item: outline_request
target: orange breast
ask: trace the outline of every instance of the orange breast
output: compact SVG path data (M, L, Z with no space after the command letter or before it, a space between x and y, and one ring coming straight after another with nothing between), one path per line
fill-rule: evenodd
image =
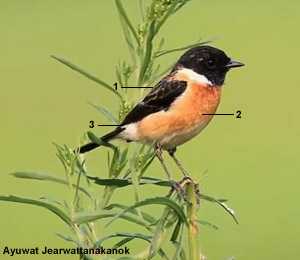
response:
M138 130L139 140L146 140L149 142L159 142L163 148L168 149L175 147L189 140L199 133L209 123L213 116L203 115L201 114L206 114L215 113L216 110L220 101L221 91L221 87L212 86L205 84L200 84L195 81L190 81L184 94L175 101L167 111L160 111L146 117L139 123Z

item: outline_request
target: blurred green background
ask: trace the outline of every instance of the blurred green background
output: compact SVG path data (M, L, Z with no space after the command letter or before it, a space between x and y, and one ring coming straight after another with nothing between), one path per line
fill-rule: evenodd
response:
M209 260L222 260L235 255L242 260L264 260L299 259L300 227L298 223L300 214L299 197L300 167L299 156L300 134L299 71L300 47L299 24L300 2L295 0L207 1L192 0L184 9L170 19L160 34L166 38L166 48L173 48L195 42L200 36L206 39L219 38L211 44L222 49L232 58L244 62L246 67L232 71L228 75L219 112L232 113L241 109L243 118L217 116L207 129L195 139L179 149L178 155L195 178L208 168L208 178L200 185L206 193L216 197L229 199L229 205L234 208L241 225L236 225L223 210L212 204L204 204L201 213L201 218L212 222L220 227L219 232L203 226L201 232L202 248ZM0 0L0 102L1 134L0 194L5 195L12 194L35 198L42 196L64 198L66 190L54 184L26 181L13 178L8 173L20 170L39 170L63 176L62 168L55 156L53 141L75 147L81 134L88 130L88 122L92 120L99 121L104 120L97 111L88 105L87 101L95 102L117 112L117 99L105 90L50 58L49 54L56 54L67 58L98 75L113 85L116 80L114 72L116 62L129 58L113 1L105 0L73 1ZM25 247L68 247L72 245L55 236L53 232L70 233L63 223L51 213L36 207L0 202L0 259L13 259L8 256L1 255L4 245L14 248ZM94 163L91 167L95 174L106 175L106 152L100 150L87 157ZM66 255L17 255L14 259L75 259ZM115 201L123 201L124 193L128 204L133 199L130 188L115 195ZM146 174L162 177L164 173L156 161ZM123 1L133 18L137 18L136 1ZM160 58L163 65L178 58L179 52ZM141 188L143 197L153 196L151 188ZM128 231L120 222L111 228ZM95 132L100 135L111 129L98 128Z

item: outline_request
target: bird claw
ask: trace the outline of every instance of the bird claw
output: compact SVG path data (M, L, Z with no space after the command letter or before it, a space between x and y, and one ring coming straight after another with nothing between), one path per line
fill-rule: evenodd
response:
M181 184L181 180L180 182L172 181L174 180L170 181L170 183L172 187L172 189L176 190L178 194L183 200L187 202L188 201L187 198L186 191L182 188Z
M187 176L186 176L179 182L181 187L182 185L186 184L184 183L191 182L193 184L194 188L194 190L196 198L197 204L200 204L200 193L199 184L192 179L191 177Z

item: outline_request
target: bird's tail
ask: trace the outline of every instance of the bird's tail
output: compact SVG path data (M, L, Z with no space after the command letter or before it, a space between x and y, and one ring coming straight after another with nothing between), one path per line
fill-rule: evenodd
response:
M76 149L75 151L81 154L88 152L96 148L101 146L101 144L93 143L95 142L90 142ZM117 127L114 131L110 132L107 134L101 137L100 140L104 142L108 142L112 139L116 137L119 133L120 133L125 129L122 127Z

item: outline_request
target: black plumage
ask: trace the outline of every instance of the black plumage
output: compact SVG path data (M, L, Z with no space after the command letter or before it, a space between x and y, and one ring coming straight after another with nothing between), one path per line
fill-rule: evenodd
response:
M175 100L184 93L188 86L188 82L174 79L174 75L182 69L187 69L197 74L206 78L212 86L221 86L224 82L226 73L232 68L242 66L245 64L239 62L233 61L222 51L216 48L209 46L197 46L192 48L183 54L178 61L169 75L160 81L145 98L134 107L125 118L121 124L113 131L100 138L103 142L108 142L114 138L121 138L128 141L137 139L128 135L123 131L127 129L127 126L133 123L139 122L144 118L160 111L167 111ZM99 144L89 143L80 148L76 149L81 153L85 153L99 146Z
M187 86L187 81L180 81L176 80L168 81L168 78L165 78L158 83L146 97L133 108L125 118L121 125L117 127L114 131L108 133L100 138L102 142L107 142L112 139L126 129L126 125L137 122L149 115L156 112L163 110L168 110L170 106L178 96L180 96L185 90ZM85 153L96 148L101 145L91 142L76 150L80 153Z
M146 97L133 108L125 118L121 125L122 126L132 123L138 122L145 117L153 113L163 110L167 111L176 98L182 94L185 90L187 86L187 81L182 81L174 80L168 81L167 79L163 79L158 83Z

